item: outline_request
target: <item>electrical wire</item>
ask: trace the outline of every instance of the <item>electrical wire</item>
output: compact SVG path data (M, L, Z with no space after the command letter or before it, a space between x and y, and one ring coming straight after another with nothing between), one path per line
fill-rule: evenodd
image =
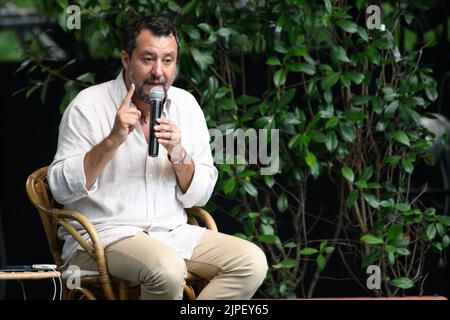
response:
M27 300L26 294L24 286L23 280L19 280L20 284L21 284L22 294L25 301Z
M62 300L62 281L61 276L59 273L58 277L59 282L60 286L59 295L59 300ZM54 278L52 278L53 281L55 285L54 295L53 300L55 300L56 292L57 291L56 288L56 284ZM47 267L50 269L55 272L56 272L60 273L58 272L55 268Z

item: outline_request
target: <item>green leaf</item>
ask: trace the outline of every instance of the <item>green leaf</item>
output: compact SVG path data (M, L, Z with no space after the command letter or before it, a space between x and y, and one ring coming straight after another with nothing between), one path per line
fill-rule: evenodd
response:
M198 29L192 26L184 26L183 25L182 30L188 34L191 39L196 40L200 40L201 38L201 37L200 33Z
M274 66L281 65L281 62L278 57L274 56L270 57L266 62L267 66L268 65Z
M368 204L373 208L377 209L379 206L379 202L375 196L376 195L374 195L370 193L364 192L364 197Z
M258 240L265 243L274 244L278 242L278 237L274 235L260 235L258 238Z
M212 28L209 24L205 23L200 23L198 26L201 30L205 32L210 33L214 30ZM198 0L195 0L191 2L197 1ZM187 3L186 7L188 5Z
M243 95L236 99L236 103L239 105L251 105L256 103L260 101L260 99L256 97L248 95Z
M385 251L388 253L394 253L396 252L396 248L395 247L391 245L387 245L385 248Z
M394 225L390 226L387 234L387 241L389 242L399 240L401 240L403 233L403 226L400 224L392 224Z
M432 243L432 249L433 249L438 252L441 253L443 251L443 247L441 243L434 241Z
M256 198L258 194L258 191L253 184L249 181L245 179L241 181L243 182L242 183L243 187L246 192L247 193L251 196Z
M280 212L285 212L287 210L288 206L288 200L285 193L283 192L278 198L277 203L277 207Z
M344 48L341 46L335 46L332 50L331 54L334 59L339 61L346 62L346 63L350 62L349 58L348 58Z
M226 194L230 194L235 187L235 179L236 178L232 177L226 180L225 181L223 185L223 192Z
M353 183L354 179L354 174L351 168L346 166L344 166L341 170L342 175L349 181Z
M393 132L393 136L394 140L400 143L409 147L410 147L410 141L407 135L404 131L400 130Z
M340 76L340 72L329 72L321 81L321 86L323 90L328 90L332 88L337 82L338 81Z
M335 127L339 122L340 120L340 118L336 116L334 117L333 117L327 120L326 125L325 123L325 128L328 129Z
M325 240L321 242L319 250L320 252L324 252L323 251L327 245L327 240Z
M313 167L316 163L317 160L315 155L312 153L308 152L306 156L305 155L305 160L306 164L310 167Z
M368 35L365 29L359 26L357 28L357 32L361 39L366 42L369 40Z
M275 182L275 180L273 176L271 175L264 175L264 180L266 185L270 188L272 188Z
M364 75L363 73L353 72L349 72L344 75L347 79L348 79L356 84L361 84L364 79Z
M349 120L353 122L357 121L361 121L365 119L366 116L364 111L362 109L358 108L352 108L344 111L342 115Z
M219 29L217 33L221 36L224 37L228 37L231 33L230 29L226 28L222 28L220 29Z
M395 166L400 162L401 158L400 156L390 156L386 158L386 162L392 166Z
M331 254L335 249L335 248L331 246L327 246L329 247L324 248L323 252L325 252L327 254Z
M388 255L388 261L390 265L394 265L395 261L395 255L393 253L389 252Z
M426 235L428 239L429 240L433 240L435 238L436 234L436 228L435 224L431 224L427 226L426 231Z
M445 248L449 246L450 242L450 237L448 235L444 235L442 238L442 244L443 248Z
M194 9L197 4L198 0L191 0L182 7L181 11L181 15L185 15L189 13Z
M339 20L336 22L337 26L338 26L344 30L349 33L354 33L358 31L358 27L357 24L349 20Z
M414 165L412 161L413 160L406 159L402 159L401 162L402 167L407 173L412 174L412 173L414 169Z
M399 211L403 212L407 211L411 209L411 206L407 203L399 203L395 205L395 209L399 210Z
M364 258L362 262L362 267L365 268L370 265L374 264L375 261L379 258L380 254L380 250L376 249L378 250L375 250L371 253L365 257Z
M361 241L363 241L365 243L372 245L382 244L384 243L382 238L377 237L373 235L367 234L361 237Z
M388 118L392 117L397 110L399 106L399 102L398 100L394 100L388 105L386 107L384 112L385 114Z
M302 72L309 75L313 75L316 73L316 69L314 65L306 63L289 63L287 66L287 67L290 71L297 72Z
M282 268L292 268L296 266L297 266L298 262L296 260L292 259L285 259L279 263L279 266Z
M445 226L450 226L450 216L437 216L437 220L442 224L447 225Z
M411 253L408 249L404 248L397 248L396 250L399 255L407 256L411 254Z
M336 134L334 131L328 131L325 138L325 145L328 151L331 152L332 152L337 148L338 142Z
M353 142L356 136L353 128L351 124L343 122L340 122L339 125L340 132L342 137L344 141L349 142Z
M207 70L208 66L214 63L214 59L212 54L204 52L202 52L195 48L191 48L192 57L197 64L202 70Z
M367 182L364 180L359 180L355 182L355 184L358 188L363 189L367 188L368 186Z
M276 39L275 41L274 50L277 52L284 54L288 53L289 50L284 47L280 40Z
M306 255L310 255L315 254L319 252L317 249L308 247L303 248L300 252L300 254Z
M288 248L294 248L298 246L296 244L292 242L289 242L285 244L284 243L283 247Z
M319 268L319 269L323 270L324 269L326 264L326 260L324 256L322 255L318 255L316 259L317 264Z
M275 86L280 87L278 86L282 86L285 82L286 80L286 73L282 68L274 73L273 79Z
M78 80L82 82L94 84L95 82L95 77L93 73L87 72L89 73L85 73L77 77L77 81Z
M233 110L237 109L237 106L235 102L231 99L227 98L223 98L216 103L225 110Z
M358 191L354 189L353 189L350 194L347 198L346 201L346 206L347 208L351 208L356 202L358 198Z
M366 181L370 179L373 173L373 167L371 166L367 166L369 167L365 167L362 172L360 178L360 180L362 180Z
M426 87L425 90L425 92L429 100L434 101L437 99L438 95L437 91L435 87Z
M408 289L413 287L414 285L412 281L408 278L402 277L404 278L399 278L391 280L389 283L393 286L403 289Z
M369 95L354 95L351 100L351 103L356 106L364 104L370 101L372 97Z
M324 0L325 6L327 13L331 14L332 12L332 5L330 0Z
M280 108L284 107L290 103L294 98L296 93L296 88L292 88L288 90L282 95L282 97L280 101L279 100L278 107Z

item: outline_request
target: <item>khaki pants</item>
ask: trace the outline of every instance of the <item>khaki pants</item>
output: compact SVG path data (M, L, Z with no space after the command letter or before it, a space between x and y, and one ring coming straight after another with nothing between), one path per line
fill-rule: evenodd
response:
M110 274L115 277L126 280L133 284L141 284L141 299L182 299L186 270L210 281L199 295L197 299L250 299L262 283L266 275L267 269L267 260L262 250L251 242L232 236L217 232L205 230L190 260L184 260L174 250L143 232L131 237L123 239L109 246L105 249L108 268ZM84 251L78 251L70 261L68 265L77 265L83 270L97 270L96 262Z

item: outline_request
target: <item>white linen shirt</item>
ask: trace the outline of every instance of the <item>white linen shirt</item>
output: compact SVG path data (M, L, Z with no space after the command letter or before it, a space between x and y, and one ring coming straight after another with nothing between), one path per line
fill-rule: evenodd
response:
M187 224L187 216L184 208L205 205L211 195L218 176L217 170L214 166L209 142L210 138L203 112L194 97L185 90L171 86L166 94L171 103L166 103L163 109L162 117L170 119L181 130L182 144L186 151L192 158L195 165L194 176L188 189L184 194L178 187L174 170L167 158L167 153L164 147L160 144L158 157L148 157L148 145L139 122L113 156L90 189L87 189L83 163L85 154L109 135L113 127L116 114L127 92L122 71L115 80L93 86L81 91L69 105L62 118L59 128L57 152L48 172L48 182L55 200L64 205L64 209L78 211L84 215L92 222L98 233L104 247L126 237L132 236L144 231L174 249L185 259L189 259L205 228ZM65 241L62 254L62 258L65 263L82 247L69 235L65 229L60 228L57 235ZM88 242L88 235L77 222L70 222Z

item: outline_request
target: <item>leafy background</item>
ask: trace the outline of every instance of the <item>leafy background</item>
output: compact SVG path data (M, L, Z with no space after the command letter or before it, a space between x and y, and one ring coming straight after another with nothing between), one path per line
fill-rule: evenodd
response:
M430 254L444 258L449 244L449 218L421 198L423 191L414 192L414 172L422 163L434 167L436 160L432 144L448 145L448 137L435 135L421 125L421 117L427 116L427 109L438 97L433 71L420 64L424 48L436 45L438 31L425 34L424 43L417 44L417 35L408 28L416 23L414 12L428 9L424 1L293 1L141 1L75 1L81 7L81 30L68 30L66 24L68 1L33 1L41 17L60 25L57 31L50 29L67 53L64 64L55 61L51 48L43 48L34 35L24 36L25 50L15 54L23 61L18 71L30 74L30 83L15 94L38 95L44 104L47 98L49 82L64 81L65 94L60 104L61 113L78 92L104 78L104 74L78 71L79 61L92 60L110 61L119 58L120 30L127 21L148 14L164 14L174 20L179 31L180 47L177 83L196 95L211 129L278 129L280 133L280 171L274 175L260 175L261 164L218 164L220 175L213 198L207 206L208 211L225 213L237 225L233 230L236 235L257 243L267 254L271 268L259 295L274 297L312 297L319 283L324 280L351 281L369 295L383 296L413 294L422 294L427 275L423 265ZM366 29L366 6L376 3L383 9L382 21L387 31ZM381 266L382 286L379 290L367 290L365 268L373 264ZM120 70L120 65L115 63L109 76ZM13 43L11 35L1 34Z

